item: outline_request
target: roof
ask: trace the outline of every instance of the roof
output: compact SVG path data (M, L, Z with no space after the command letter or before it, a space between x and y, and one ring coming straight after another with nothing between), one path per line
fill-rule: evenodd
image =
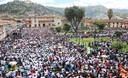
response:
M1 26L9 24L9 22L5 20L0 20L0 26Z
M44 15L42 16L29 16L26 18L44 18L49 17L50 18L57 17L61 17L61 15Z
M100 22L98 21L105 22L109 22L109 20L107 19L103 19L97 20L99 19L95 19L91 20L85 20L88 22ZM126 22L124 20L120 19L111 19L110 23L111 22L117 22L121 23Z
M55 21L52 19L43 19L38 21L40 22L47 21L45 22L50 21Z
M14 18L9 16L2 16L1 19L4 20L14 20Z

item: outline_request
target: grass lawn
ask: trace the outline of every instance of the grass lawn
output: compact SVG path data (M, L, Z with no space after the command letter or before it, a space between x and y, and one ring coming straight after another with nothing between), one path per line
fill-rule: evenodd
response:
M94 40L94 38L83 38L83 40L80 38L70 38L70 41L77 44L80 42L80 45L85 44L86 46L87 47L88 47L88 43L96 41L100 41L101 39L105 41L108 41L110 39L107 37L100 37L102 38L98 38Z
M83 38L83 40L79 38L70 38L70 41L74 43L79 44L80 41L80 45L85 44L85 47L88 47L88 43L93 42L94 42L94 39L95 38ZM96 39L95 40L96 41L100 41L101 39L105 41L108 41L110 39L107 37L101 37ZM127 52L128 50L128 45L126 45L123 49L124 52ZM125 44L127 43L122 43Z

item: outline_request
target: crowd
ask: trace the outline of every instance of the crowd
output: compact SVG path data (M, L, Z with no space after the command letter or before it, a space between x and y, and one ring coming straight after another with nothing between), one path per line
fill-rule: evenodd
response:
M111 49L109 43L104 42L102 43L100 48L95 46L99 45L96 43L89 43L90 47L86 49L80 46L69 41L69 39L61 36L56 33L48 28L43 27L45 28L24 28L22 32L22 38L20 39L13 39L9 37L5 38L4 40L0 42L0 77L7 78L127 78L128 76L128 53L123 52Z

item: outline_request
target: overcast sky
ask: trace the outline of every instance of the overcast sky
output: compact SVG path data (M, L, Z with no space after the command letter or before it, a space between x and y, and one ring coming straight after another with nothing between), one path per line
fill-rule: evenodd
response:
M47 6L62 7L67 7L75 5L80 6L86 6L93 5L91 6L98 5L102 5L108 8L113 8L124 9L128 9L128 0L30 0L33 2L41 4ZM0 0L0 4L3 4L9 2L14 0Z

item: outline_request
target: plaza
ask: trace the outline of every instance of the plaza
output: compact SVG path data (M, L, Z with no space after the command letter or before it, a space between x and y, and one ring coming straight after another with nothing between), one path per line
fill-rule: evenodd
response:
M70 6L69 8L67 4L65 8L58 8L46 6L43 6L34 2L30 0L15 0L2 5L0 5L0 12L0 78L128 78L128 15L127 17L128 10L113 9L107 8L101 5L84 7L78 6ZM81 0L76 0L79 2L84 2ZM109 1L104 4L110 3ZM74 0L73 3L77 3ZM38 0L34 0L37 1L42 2ZM54 0L50 2L54 2Z
M13 39L9 37L7 37L2 41L0 43L1 60L0 69L0 76L8 78L16 78L14 77L21 78L89 78L89 77L93 78L98 77L98 78L103 77L111 78L112 77L117 77L126 76L128 72L127 73L128 61L127 63L128 56L127 52L122 52L115 50L111 49L109 44L105 43L105 42L101 44L101 48L95 47L98 44L92 43L91 42L92 47L86 49L78 44L76 43L70 42L69 38L59 35L48 27L44 27L42 28L38 27L30 28L26 27L21 31L22 33L22 38L17 39Z

